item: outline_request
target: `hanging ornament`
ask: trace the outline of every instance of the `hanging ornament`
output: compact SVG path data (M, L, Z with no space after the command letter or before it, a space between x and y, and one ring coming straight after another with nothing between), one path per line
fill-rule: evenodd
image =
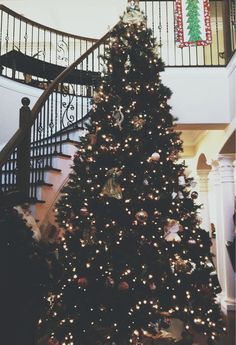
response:
M164 237L167 242L180 242L181 240L180 235L179 237L178 232L182 230L182 228L180 224L177 220L173 219L169 219L167 223L164 228Z
M181 174L181 175L178 176L178 184L181 186L185 186L186 185L185 176Z
M80 212L80 215L84 217L87 217L89 214L89 212L87 208L86 207L82 207L79 212Z
M138 223L142 224L146 222L148 218L148 213L146 211L142 210L138 212L135 214L135 217Z
M148 158L148 162L156 163L157 162L160 160L160 154L157 152L155 152Z
M178 198L179 199L183 199L184 197L182 192L181 191L175 192L175 190L172 194L172 199Z
M85 288L86 286L87 288L88 282L88 281L86 277L80 277L78 280L78 285Z
M191 193L191 198L193 199L197 199L198 197L198 192L194 191Z
M146 120L138 116L134 116L132 120L131 119L131 124L132 124L134 129L137 130L141 130L146 122Z
M174 259L170 259L170 265L172 273L181 273L192 274L196 267L196 266L197 265L189 260L184 260L177 254L176 253Z
M148 186L149 185L149 181L146 179L144 179L143 184L143 185Z
M122 130L122 126L121 125L124 119L124 115L121 110L122 109L121 105L120 107L115 109L112 113L112 117L115 119L116 123L118 126L120 130Z
M119 283L118 288L119 291L123 291L124 292L129 290L129 284L125 281L123 281Z
M111 168L107 173L108 179L104 186L102 190L101 195L102 196L110 197L118 199L122 199L122 191L121 186L117 183L117 179L122 173L122 171L117 168Z
M111 288L115 286L115 282L114 279L110 278L112 277L107 277L105 282L105 286L107 287L111 287Z

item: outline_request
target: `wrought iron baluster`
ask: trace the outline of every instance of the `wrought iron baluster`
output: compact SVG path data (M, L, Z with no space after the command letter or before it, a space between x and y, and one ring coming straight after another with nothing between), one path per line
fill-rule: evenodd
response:
M34 35L34 27L32 24L31 29L31 42L30 53L32 57L33 55L33 49Z
M169 16L168 18L169 8L167 0L165 3L166 11L166 38L167 36L166 42L167 48L166 46L167 54L167 65L170 65L169 54Z
M53 91L55 92L55 132L59 131L58 130L57 126L58 128L58 90ZM58 136L56 135L54 140L55 142L55 153L59 152L58 151L57 148L58 150L57 144L58 138L57 140Z
M174 44L173 48L174 56L174 66L177 66L177 55L176 48L177 50L176 41L176 35L175 30L176 32L176 28L177 22L176 24L175 8L175 3L176 2L172 1L172 12L173 24L172 28L173 26L173 40Z
M27 22L25 23L25 27L24 42L24 51L26 55L27 53L27 42L28 38L27 27Z
M15 17L13 17L12 30L12 49L15 49Z
M219 52L219 41L218 24L218 1L215 0L214 3L215 1L215 15L216 21L215 25L216 35L216 53L217 65L220 65L219 57L220 59Z

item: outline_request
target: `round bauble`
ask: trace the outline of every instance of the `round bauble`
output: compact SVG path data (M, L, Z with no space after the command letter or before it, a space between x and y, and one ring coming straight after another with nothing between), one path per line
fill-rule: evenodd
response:
M157 162L160 160L160 154L157 152L155 152L148 158L148 162L156 163Z
M129 284L125 281L123 281L119 283L118 288L119 291L124 291L124 292L129 290Z
M82 287L87 287L88 283L88 281L86 277L80 277L78 280L78 285Z
M140 116L134 116L132 120L131 121L132 124L134 129L137 130L141 130L144 126L146 122L147 121L143 118L138 117Z
M191 193L191 198L193 199L197 199L198 197L198 192L194 191Z
M148 217L148 213L146 211L142 210L138 212L135 214L135 217L138 222L139 223L141 224L147 221Z
M80 210L80 215L84 217L87 217L89 214L89 212L87 208L86 207L82 207Z

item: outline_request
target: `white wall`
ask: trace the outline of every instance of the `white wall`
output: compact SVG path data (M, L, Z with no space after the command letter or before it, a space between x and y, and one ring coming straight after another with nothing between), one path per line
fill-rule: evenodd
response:
M203 123L230 123L229 92L229 83L226 68L195 68L191 67L179 68L166 68L165 72L162 73L162 82L171 89L173 93L169 104L173 107L172 112L173 115L179 118L179 123L185 124L194 123L200 124ZM231 97L234 102L236 97Z
M229 97L230 115L232 120L236 118L236 53L234 53L234 55L229 64L227 67L228 76L229 84Z
M172 114L178 118L178 124L201 124L230 123L231 116L229 103L229 86L228 73L226 68L166 68L166 71L162 73L162 82L171 89L173 93L170 102L172 109ZM26 96L30 98L32 107L42 91L42 90L33 87L18 83L0 76L0 145L7 142L14 133L18 126L19 109L21 105L21 98ZM232 102L236 99L232 98Z
M15 132L18 128L19 124L19 110L22 105L20 100L24 97L28 97L31 101L30 105L31 109L32 107L41 94L43 90L38 89L34 87L29 86L11 80L0 76L0 149L2 148Z
M127 0L69 0L66 1L62 0L38 0L40 1L32 0L2 0L1 3L15 11L37 22L51 27L60 30L79 35L89 37L99 38L108 31L108 26L112 27L119 20L119 16L122 15L126 7Z

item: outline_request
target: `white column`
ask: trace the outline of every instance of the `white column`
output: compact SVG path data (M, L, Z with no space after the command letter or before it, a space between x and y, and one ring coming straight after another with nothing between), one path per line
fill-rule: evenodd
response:
M228 310L234 310L236 305L235 294L235 275L228 253L226 245L226 241L232 241L234 236L234 226L233 222L234 204L234 167L233 163L235 159L235 155L229 155L225 154L219 156L219 164L221 204L222 229L218 229L223 233L223 239L221 243L222 248L221 250L222 254L221 258L224 264L224 296L221 301L222 307Z
M223 230L222 232L223 224L223 219L221 215L221 191L220 184L219 163L217 160L211 162L212 169L209 174L209 186L210 216L211 222L215 225L216 235L216 239L212 241L214 246L216 247L212 249L216 251L216 266L218 278L222 289L222 293L218 295L219 302L224 296L225 287L224 270L224 263L222 259L223 255L223 250L222 246L223 238Z
M205 170L200 169L202 170L197 170L197 174L198 176L197 178L199 195L199 199L202 206L200 210L200 214L202 219L202 228L209 232L210 230L210 225L209 206L208 190L208 186L209 178L208 177L210 170Z

